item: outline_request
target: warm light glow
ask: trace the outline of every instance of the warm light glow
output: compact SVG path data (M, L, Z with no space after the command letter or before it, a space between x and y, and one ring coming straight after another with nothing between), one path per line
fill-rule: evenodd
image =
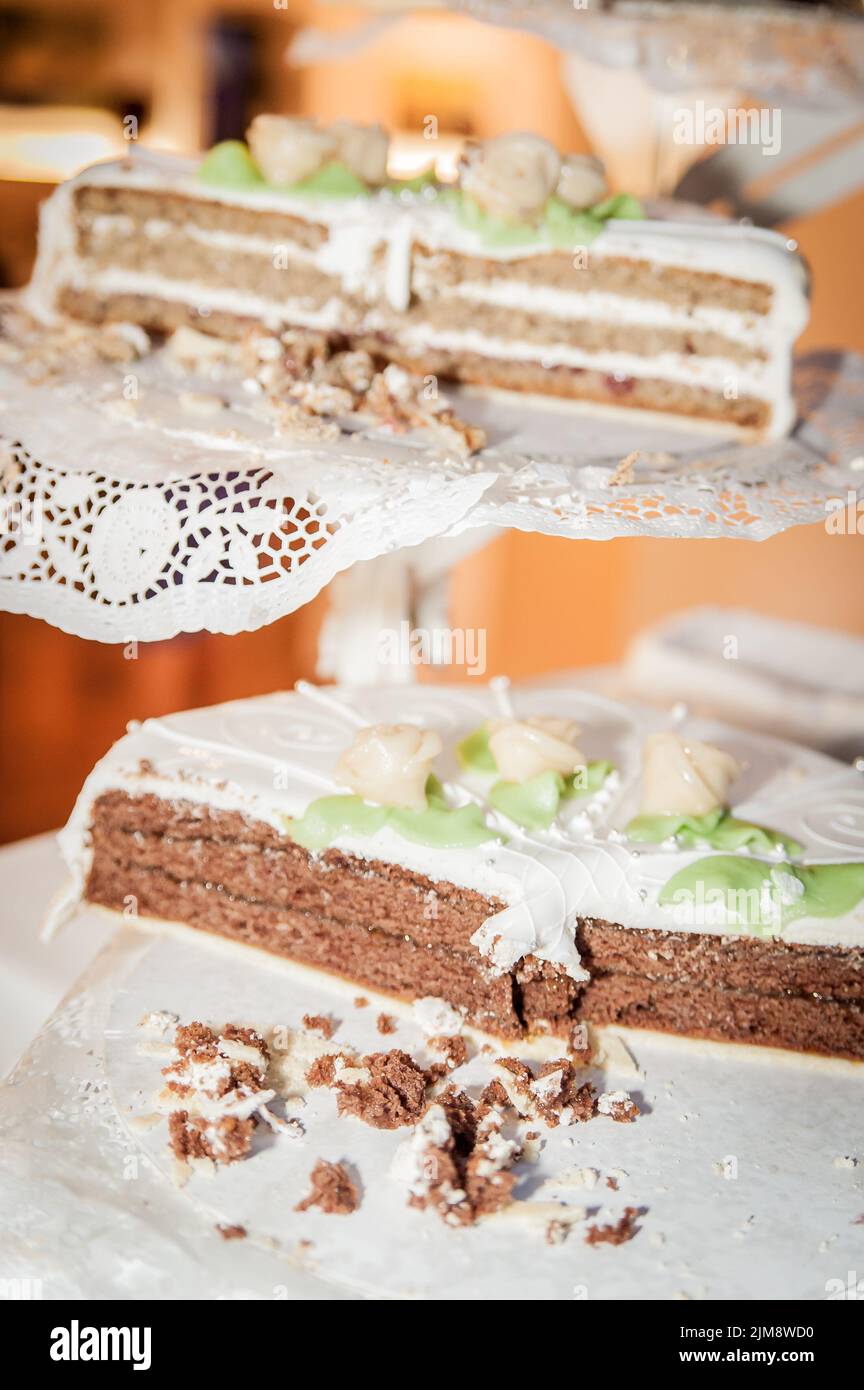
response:
M443 181L455 181L457 176L457 162L464 144L463 137L455 135L440 135L434 139L427 139L420 133L396 132L391 139L388 158L388 172L392 178L409 178L420 174L434 163L437 177Z
M0 179L39 182L56 182L69 177L88 164L124 154L128 149L119 117L109 112L94 108L78 107L0 107Z

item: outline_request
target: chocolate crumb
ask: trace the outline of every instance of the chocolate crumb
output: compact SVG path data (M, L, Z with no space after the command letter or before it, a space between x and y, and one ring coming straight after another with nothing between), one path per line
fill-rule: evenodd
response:
M225 1241L247 1238L247 1229L241 1225L227 1225L217 1224L216 1230Z
M240 1119L234 1116L224 1116L214 1119L190 1115L184 1110L170 1113L168 1120L169 1145L176 1158L185 1163L195 1159L206 1159L220 1163L230 1163L246 1157L251 1148L256 1118Z
M337 1024L332 1017L324 1015L307 1015L303 1015L303 1024L306 1031L316 1032L328 1040L332 1038L336 1030Z
M596 1091L590 1083L578 1084L578 1069L567 1056L549 1061L540 1066L535 1075L526 1063L514 1057L499 1057L495 1062L500 1074L498 1082L506 1095L507 1101L523 1118L543 1121L549 1128L588 1120L594 1115Z
M480 1095L479 1102L481 1106L488 1107L492 1106L502 1109L506 1109L510 1103L504 1087L498 1079L494 1079L483 1088Z
M352 1214L360 1204L360 1195L358 1186L353 1181L342 1164L319 1159L315 1164L310 1175L310 1190L306 1197L294 1207L295 1211L302 1212L313 1206L319 1207L324 1214Z
M429 1107L415 1128L413 1138L405 1142L413 1160L414 1174L408 1204L421 1209L433 1208L449 1226L471 1226L481 1217L496 1212L511 1201L516 1176L508 1170L520 1153L519 1143L504 1138L501 1131L504 1115L488 1106L485 1116L479 1118L480 1110L467 1094L451 1085Z
M428 1046L431 1050L442 1053L447 1070L454 1070L468 1062L468 1045L466 1039L460 1035L437 1035L428 1039Z
M425 1110L427 1081L425 1073L405 1051L395 1049L388 1052L370 1054L358 1059L348 1059L328 1056L317 1059L305 1076L309 1086L332 1086L338 1091L337 1102L339 1114L352 1114L374 1128L391 1129L415 1123ZM338 1064L347 1060L349 1076L342 1078L347 1067Z
M619 1187L618 1179L611 1175L608 1175L605 1180L608 1188L614 1191L617 1191Z
M378 1015L376 1023L377 1031L383 1035L388 1035L394 1033L397 1027L397 1021L393 1016L383 1012Z
M644 1213L638 1208L628 1206L621 1217L616 1223L603 1226L593 1226L589 1228L585 1236L585 1243L590 1245L609 1244L615 1246L628 1242L638 1233L637 1218Z
M602 1093L596 1103L596 1112L601 1115L605 1115L620 1123L632 1123L640 1116L639 1108L626 1091Z
M327 1053L316 1058L305 1073L306 1082L311 1088L330 1086L334 1084L337 1060L347 1064L351 1060L346 1053Z

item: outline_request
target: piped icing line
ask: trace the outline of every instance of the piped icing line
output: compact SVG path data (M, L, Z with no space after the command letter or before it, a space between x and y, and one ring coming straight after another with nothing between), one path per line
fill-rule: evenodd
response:
M349 724L353 724L358 729L366 726L366 722L349 704L335 696L331 692L304 680L300 680L295 685L294 689L297 694L310 702L336 714Z

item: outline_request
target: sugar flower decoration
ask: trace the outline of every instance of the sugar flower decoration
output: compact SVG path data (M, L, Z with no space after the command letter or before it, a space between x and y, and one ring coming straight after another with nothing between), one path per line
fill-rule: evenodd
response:
M461 187L484 211L495 217L517 221L529 220L541 214L549 197L555 190L561 165L560 154L550 142L539 136L514 132L488 141L468 144L460 164Z
M426 786L433 760L442 751L442 741L437 732L405 724L370 726L359 730L352 745L340 757L334 770L337 781L365 800L380 805L424 811L427 807Z
M311 120L262 113L254 119L247 132L247 141L253 157L267 182L276 186L289 186L318 172L324 165L337 157L338 143L336 135Z
M741 771L740 765L732 755L713 746L672 733L654 733L645 740L643 748L642 798L640 811L642 815L675 815L700 816L727 804L729 786Z
M381 125L367 125L345 120L332 123L330 130L337 142L338 148L336 158L347 166L355 176L365 183L373 186L383 184L387 177L387 162L389 147L389 135Z
M574 721L553 717L536 717L521 721L509 719L493 719L488 722L489 746L501 778L507 781L523 782L548 771L569 774L585 764L584 756L574 742L579 730Z
M603 165L597 158L587 155L569 155L564 158L562 162L556 190L559 197L578 212L599 204L607 192L607 186Z

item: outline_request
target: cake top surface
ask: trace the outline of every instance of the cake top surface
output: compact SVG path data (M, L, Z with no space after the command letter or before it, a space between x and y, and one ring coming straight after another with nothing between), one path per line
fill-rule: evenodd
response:
M566 685L514 688L495 680L487 686L311 687L174 715L135 726L96 764L60 841L81 892L88 868L91 806L103 792L115 789L234 811L266 823L316 853L331 847L472 888L505 906L488 920L475 942L496 967L507 968L528 952L560 964L576 978L584 978L574 940L575 917L596 917L628 927L778 936L787 941L846 946L864 945L864 772L791 744L688 716L681 708L668 713L616 702Z

